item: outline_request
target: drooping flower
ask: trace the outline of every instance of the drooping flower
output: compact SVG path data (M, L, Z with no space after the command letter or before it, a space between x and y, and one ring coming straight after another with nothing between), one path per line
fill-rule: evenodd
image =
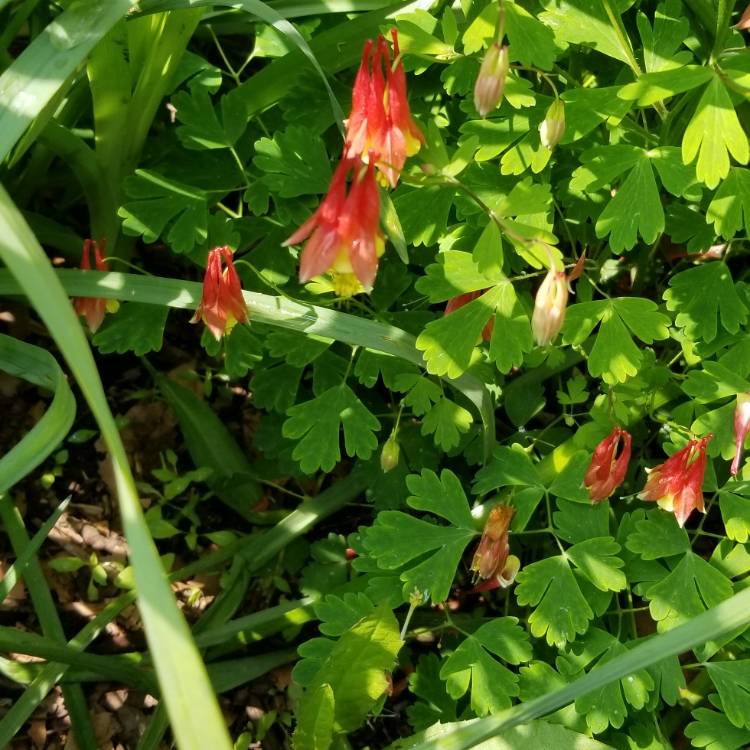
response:
M444 313L446 316L481 296L485 292L482 290L476 290L476 291L465 293L452 298L447 302ZM494 325L494 316L492 316L482 330L482 339L488 343L491 338Z
M602 501L610 496L622 483L626 474L631 454L631 437L629 433L616 425L608 436L601 441L594 450L591 462L584 478L584 485L588 491L591 501L595 503Z
M230 332L236 323L247 323L247 313L240 281L232 259L232 250L227 246L213 248L209 253L200 303L191 321L193 323L203 320L212 335L218 340Z
M559 98L555 99L548 109L545 118L539 127L540 141L545 148L552 150L560 141L565 131L566 126L564 104Z
M85 317L90 333L95 333L102 324L106 312L116 312L119 307L119 302L100 298L80 297L74 299L73 304L77 315ZM97 241L86 238L83 242L81 263L80 268L84 270L91 270L91 261L90 254L93 247L95 263L95 270L103 272L107 272L109 268L104 258L106 250L106 239L101 241L101 250Z
M345 155L347 159L374 160L379 170L391 187L395 188L407 157L416 154L424 140L423 134L412 118L407 98L406 78L398 43L397 33L395 29L391 31L393 43L393 61L387 43L381 34L375 43L366 41L353 90L351 115L348 120L345 141Z
M512 584L520 566L520 560L515 556L510 554L510 550L508 538L510 523L516 510L512 506L498 505L491 510L479 543L473 558L470 570L476 573L476 577L485 580L490 579L498 585L504 588Z
M743 450L745 440L750 430L750 393L742 393L737 395L737 400L734 418L735 444L735 455L730 468L732 476L736 476L739 471Z
M554 265L554 261L550 257L550 268L536 294L532 320L532 329L536 343L540 346L545 346L551 343L555 339L562 327L565 317L568 299L568 280L564 271L557 271Z
M335 291L341 296L351 296L362 288L370 292L376 276L379 258L384 251L384 241L379 229L380 213L380 198L372 161L367 165L343 157L335 172L328 193L317 210L283 245L287 246L307 240L301 254L299 277L302 283L327 271L331 271ZM351 184L346 185L351 173Z
M684 526L686 520L694 509L704 512L702 488L706 464L706 445L714 435L710 434L703 438L691 440L684 448L676 452L663 463L648 471L648 479L639 496L642 500L655 501L663 509L674 512L675 516L680 527Z
M502 99L509 66L508 46L494 42L488 49L483 60L475 83L474 94L474 101L475 107L481 117L485 117L499 105Z

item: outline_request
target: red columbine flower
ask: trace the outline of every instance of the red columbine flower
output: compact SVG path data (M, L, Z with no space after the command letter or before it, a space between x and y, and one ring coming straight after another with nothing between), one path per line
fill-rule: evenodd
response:
M191 321L193 323L203 320L211 333L218 340L230 331L236 323L247 323L247 313L240 281L232 260L232 250L227 246L213 248L209 253L200 303ZM222 269L222 260L226 267Z
M398 45L397 33L394 28L391 32L393 43L393 61L387 43L381 34L376 43L368 40L365 45L360 66L354 84L351 113L347 123L345 154L348 159L374 160L379 170L394 189L407 157L416 154L425 138L411 116L407 98L406 77Z
M91 332L95 333L102 323L106 312L116 312L119 306L117 300L107 300L99 298L82 297L74 299L73 304L77 314L84 317ZM101 240L101 251L98 242L87 238L83 243L81 266L81 270L91 270L90 252L93 247L95 262L96 271L106 272L110 269L104 259L104 254L106 250L106 239Z
M584 484L588 491L591 501L595 503L602 501L610 496L622 483L626 474L631 454L631 437L629 433L616 425L608 437L604 438L595 448L590 465L584 478Z
M317 210L284 244L286 246L299 243L309 237L301 254L299 277L302 283L329 270L332 272L334 290L341 296L351 296L362 288L370 292L376 276L379 258L384 249L384 242L379 230L380 208L380 196L375 179L373 163L366 165L343 157L333 177L329 191ZM351 172L352 178L347 190L347 179Z
M694 508L704 513L702 487L706 464L706 445L714 435L710 434L698 440L691 440L685 447L668 458L664 463L649 470L646 485L638 497L647 501L654 501L665 510L673 511L680 527L682 527Z
M512 506L498 505L491 510L470 568L481 579L491 579L503 588L509 586L514 580L520 566L519 558L509 554L510 550L508 538L510 523L516 510Z
M739 470L745 440L750 430L750 393L737 394L737 401L734 419L735 443L735 455L730 469L732 476L736 476Z
M482 289L477 291L465 293L452 298L447 302L444 314L449 314L481 296L484 292ZM488 343L491 338L494 325L494 316L492 316L482 330L482 339Z

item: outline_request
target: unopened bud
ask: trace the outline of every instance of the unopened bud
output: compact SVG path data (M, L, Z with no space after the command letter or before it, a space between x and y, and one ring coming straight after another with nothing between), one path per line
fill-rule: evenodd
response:
M562 327L565 317L568 299L568 284L565 272L556 270L552 264L536 295L532 321L532 328L535 340L539 346L546 346L554 340Z
M545 118L539 127L540 139L543 146L550 150L554 149L561 139L565 131L566 126L564 104L560 99L556 98L547 111Z
M395 433L392 433L384 445L381 454L380 460L381 468L385 474L395 468L399 464L400 451L400 447L396 437Z
M487 51L484 58L475 84L474 95L474 101L475 107L481 116L484 117L496 108L502 100L504 87L509 67L508 47L493 43Z

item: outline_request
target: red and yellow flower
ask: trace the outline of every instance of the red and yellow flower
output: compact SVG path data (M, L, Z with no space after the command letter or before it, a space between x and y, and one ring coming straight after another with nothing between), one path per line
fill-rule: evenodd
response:
M236 323L247 323L247 313L240 281L232 259L232 250L227 246L213 248L209 253L200 303L191 321L193 323L203 320L210 332L218 341L231 330Z
M327 271L331 271L335 291L342 297L352 296L362 288L368 291L372 288L376 276L379 258L384 251L384 241L379 229L380 217L380 198L372 161L366 165L356 160L344 157L335 172L328 193L316 211L283 245L292 245L307 240L301 254L299 276L302 283Z
M663 509L674 512L678 523L681 528L694 509L705 513L702 488L706 464L706 446L714 435L710 434L703 438L691 440L684 448L676 452L663 463L648 471L648 478L645 486L639 496L643 500L656 502Z
M593 453L591 462L584 478L584 485L588 491L592 503L600 502L609 497L624 481L631 455L631 437L629 433L616 425L609 435L598 444Z
M360 159L366 162L372 158L389 185L395 188L407 157L416 154L424 140L423 134L412 118L407 98L406 78L398 44L397 32L394 28L391 32L393 43L393 60L387 43L381 34L376 43L368 40L365 45L360 66L354 84L351 113L347 123L345 142L345 156L349 159Z

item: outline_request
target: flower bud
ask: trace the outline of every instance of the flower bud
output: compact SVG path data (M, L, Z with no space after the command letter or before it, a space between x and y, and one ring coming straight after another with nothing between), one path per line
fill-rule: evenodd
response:
M565 131L566 124L565 119L564 103L560 99L556 98L547 111L545 118L539 127L540 139L543 146L550 150L554 149L561 139Z
M735 455L730 469L732 476L736 476L739 471L743 450L745 440L750 430L750 393L742 393L737 395L737 400L734 418L735 444Z
M392 433L384 445L381 453L380 462L382 471L385 473L389 472L397 466L399 462L400 452L400 446L396 438L396 434Z
M554 340L562 327L565 317L568 298L568 284L565 272L556 270L552 261L550 267L536 295L532 321L532 328L535 340L539 346L546 346Z
M487 51L484 58L475 84L474 95L474 104L480 116L484 117L497 107L502 99L505 82L509 67L508 50L507 44L502 46L494 42Z

